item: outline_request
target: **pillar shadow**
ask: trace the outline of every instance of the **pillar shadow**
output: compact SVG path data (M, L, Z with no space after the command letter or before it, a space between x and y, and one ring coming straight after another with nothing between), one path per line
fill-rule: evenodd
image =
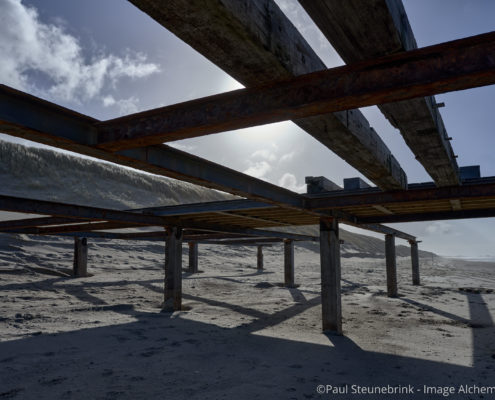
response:
M327 345L304 342L303 331L299 340L288 340L252 334L252 330L243 327L228 329L183 318L178 314L142 313L129 308L126 312L134 318L134 322L48 335L42 335L0 343L0 394L2 398L21 399L47 399L60 398L83 399L112 399L117 398L134 399L162 398L165 392L170 399L231 399L250 400L255 398L316 399L323 397L317 392L319 384L351 390L352 385L367 386L413 386L419 389L423 384L456 385L480 381L480 371L476 366L472 368L451 364L363 350L349 338L329 335ZM429 397L419 393L395 395L389 398L422 400ZM333 398L352 399L383 398L366 395L333 396ZM449 396L454 399L466 396Z

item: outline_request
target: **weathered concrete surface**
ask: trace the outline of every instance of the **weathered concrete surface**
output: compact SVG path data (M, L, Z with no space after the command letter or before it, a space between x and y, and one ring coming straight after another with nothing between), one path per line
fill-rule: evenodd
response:
M294 287L295 283L295 279L294 256L294 242L291 240L284 240L284 285L287 287Z
M189 252L189 263L188 272L192 274L197 273L198 273L199 269L198 268L198 243L196 242L188 242Z
M87 265L88 247L86 238L82 238L76 237L74 240L74 254L73 269L73 273L75 277L84 277L88 276L87 271Z
M411 254L412 272L412 281L413 285L420 285L420 280L419 261L418 246L418 242L414 241L410 241L411 250Z
M416 42L401 0L298 0L322 32L342 58L347 64L417 48ZM456 185L460 183L457 163L442 119L433 96L380 105L379 108L395 128L399 129L407 144L438 186Z
M176 311L180 311L182 306L182 245L183 233L181 228L173 228L168 229L165 245L165 265L164 296L163 311L171 312Z
M272 0L129 0L134 4L237 80L246 86L253 86L324 69L325 65L311 48L298 31ZM358 109L293 121L383 189L388 190L405 188L407 181L406 175L390 151Z
M387 289L387 293L388 297L398 297L397 272L396 260L395 241L395 236L388 233L385 237L385 245L386 267Z
M257 269L258 271L262 271L264 266L263 250L263 246L262 245L258 245L257 248Z
M340 251L339 228L337 219L329 220L321 219L320 224L320 253L321 275L321 291L322 313L322 327L323 331L332 331L342 335L342 314L341 291L341 268Z

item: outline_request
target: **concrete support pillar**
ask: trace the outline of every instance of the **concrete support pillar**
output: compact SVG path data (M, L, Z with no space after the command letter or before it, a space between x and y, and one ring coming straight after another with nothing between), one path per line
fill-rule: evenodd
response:
M74 254L73 269L73 273L75 277L87 277L87 257L88 251L87 242L87 238L74 237Z
M342 334L341 286L341 273L340 250L339 232L338 221L334 219L321 218L320 223L320 251L321 273L321 290L322 312L322 325L323 331L332 331L338 334Z
M262 271L264 267L263 252L263 246L259 245L257 247L257 269L258 271Z
M189 265L188 272L192 274L197 273L198 273L198 243L196 242L188 242L189 250Z
M294 274L294 244L292 240L284 240L284 283L286 287L293 287L295 283Z
M163 311L176 311L181 309L182 271L182 229L174 227L167 229L167 233L165 249L165 269L164 292L164 296Z
M397 297L398 293L397 284L396 256L395 247L395 235L391 234L387 234L385 237L385 245L386 267L387 287L387 291L388 297Z
M413 285L420 285L420 278L419 265L418 244L415 240L410 242L411 250L412 274L412 281Z

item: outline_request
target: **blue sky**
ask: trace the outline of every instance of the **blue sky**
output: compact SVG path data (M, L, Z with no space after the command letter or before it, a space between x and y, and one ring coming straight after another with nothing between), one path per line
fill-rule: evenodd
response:
M0 81L4 83L100 119L106 119L242 87L237 82L125 0L90 0L78 1L56 0L1 0L0 5ZM341 185L342 179L362 175L289 121L275 124L178 142L177 147L238 170L297 191L304 191L304 177L308 175L323 175ZM446 103L442 115L460 165L481 165L482 176L495 176L495 160L492 152L495 147L493 100L495 96L495 86L439 95L437 101ZM495 30L495 0L405 0L404 4L419 47ZM472 256L495 255L495 219L398 224L392 225L422 238L421 247L442 254ZM432 181L405 144L401 136L385 119L376 107L369 107L362 110L372 125L388 145L408 175L409 182ZM279 0L278 4L302 33L328 67L341 65L342 61L295 0Z

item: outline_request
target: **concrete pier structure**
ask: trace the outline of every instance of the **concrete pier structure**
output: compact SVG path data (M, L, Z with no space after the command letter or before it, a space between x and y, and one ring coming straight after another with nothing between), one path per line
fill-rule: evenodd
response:
M323 331L331 331L342 335L342 318L341 295L341 272L340 251L339 230L338 221L335 219L326 219L322 218L320 221L320 252L321 274L321 291L322 313L322 325Z

